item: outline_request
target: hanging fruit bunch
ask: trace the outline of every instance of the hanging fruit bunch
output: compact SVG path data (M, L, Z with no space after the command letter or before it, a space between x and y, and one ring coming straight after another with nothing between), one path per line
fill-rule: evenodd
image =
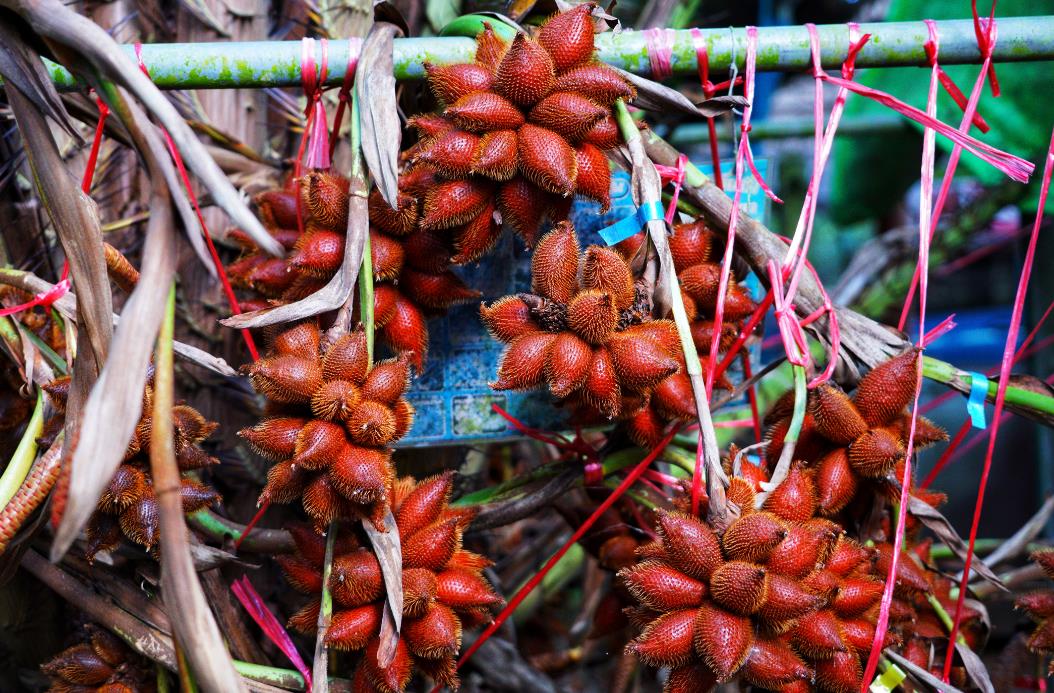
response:
M408 476L391 483L387 493L401 540L404 600L402 625L390 664L382 667L378 662L382 616L386 600L380 564L363 536L342 532L335 548L329 586L335 607L325 642L334 649L361 653L352 678L353 690L403 693L416 671L441 685L457 688L456 662L463 630L491 622L490 609L503 604L481 573L490 563L484 557L462 548L462 533L472 520L473 512L449 507L452 477L449 473L417 482ZM314 635L319 614L325 540L308 529L292 530L297 549L295 556L278 558L289 583L300 592L314 599L288 620L290 629Z
M152 387L148 384L143 397L143 412L119 466L100 499L86 527L88 543L86 555L91 562L99 552L112 550L119 545L123 537L149 551L155 558L159 556L159 510L150 469L150 443L152 428ZM178 404L172 409L173 441L177 465L182 472L201 470L219 462L200 448L200 443L214 432L218 424L206 421L198 411L186 404ZM220 499L219 493L186 474L181 481L180 492L184 512L189 513L208 507ZM53 404L60 413L64 413L69 382L68 378L63 378L45 387Z
M1054 596L1054 591L1048 588L1023 595L1015 601L1015 607L1026 612L1037 624L1028 641L1029 649L1048 658L1054 653ZM1054 580L1054 550L1046 549L1033 552L1030 557L1042 570L1044 575L1050 580ZM1054 659L1049 663L1048 672L1054 675Z
M66 649L41 666L41 670L51 681L48 693L153 693L156 689L157 675L152 664L135 654L117 637L95 626L87 626L86 641Z
M324 340L315 322L303 322L277 336L270 355L244 367L256 391L268 399L268 418L238 433L260 454L273 462L259 503L289 503L299 500L320 531L336 519L369 518L381 529L392 476L390 446L410 429L415 411L402 396L409 382L409 364L405 355L371 365L365 333L361 330Z

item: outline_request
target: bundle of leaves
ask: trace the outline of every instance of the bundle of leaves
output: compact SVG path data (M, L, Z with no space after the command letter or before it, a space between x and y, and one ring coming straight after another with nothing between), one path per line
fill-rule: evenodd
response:
M363 537L343 530L336 542L329 587L335 605L325 642L335 649L360 653L352 678L353 690L403 693L416 671L443 686L457 688L456 661L463 629L491 622L490 609L503 603L481 573L490 563L486 558L462 548L462 533L473 518L474 512L449 507L452 479L450 473L421 480L405 477L391 483L387 493L401 541L404 602L402 626L394 646L384 642L382 623L387 598L380 564ZM315 634L320 611L325 540L306 528L293 528L297 550L294 556L278 558L289 583L298 591L314 599L289 619L289 627L301 633ZM391 653L389 662L382 664L379 658L382 648Z
M334 519L368 518L381 529L393 473L390 445L407 433L413 422L414 409L402 396L409 382L409 365L405 355L371 365L365 333L361 330L325 340L314 322L303 322L278 335L268 356L243 368L256 390L267 399L268 418L238 433L261 455L274 462L258 502L289 503L299 501L320 532Z

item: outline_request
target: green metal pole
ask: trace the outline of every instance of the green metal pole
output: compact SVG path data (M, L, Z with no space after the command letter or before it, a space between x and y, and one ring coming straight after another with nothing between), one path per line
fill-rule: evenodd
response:
M301 85L300 65L301 47L300 41L265 41L143 45L143 58L155 83L163 89L292 87ZM873 36L855 61L858 67L927 65L924 45L929 35L923 22L863 23L860 30ZM1004 18L999 20L999 37L994 54L995 62L1054 60L1054 16ZM448 64L472 60L474 41L462 37L398 38L394 46L395 73L398 79L418 79L424 75L423 63ZM758 28L757 69L771 71L801 71L811 65L808 32L804 26ZM598 57L606 63L643 75L651 73L645 33L630 30L597 36ZM981 62L971 20L949 20L937 22L941 43L941 63L948 65ZM746 38L743 28L702 29L712 69L721 73L734 61L742 68ZM848 29L845 25L819 25L822 64L827 68L838 67L847 55ZM696 50L689 30L672 31L673 44L671 66L675 75L694 75L697 70ZM328 44L328 85L341 85L348 63L349 41L335 39ZM67 70L49 62L47 66L59 88L73 89L79 86ZM321 59L321 49L316 41L316 61ZM134 47L124 46L131 56Z

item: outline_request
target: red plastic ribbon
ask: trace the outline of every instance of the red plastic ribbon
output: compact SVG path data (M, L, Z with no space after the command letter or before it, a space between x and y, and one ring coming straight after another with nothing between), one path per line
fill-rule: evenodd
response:
M1006 391L1013 362L1017 335L1019 330L1029 281L1033 266L1039 234L1054 168L1054 133L1053 131L1047 153L1037 211L1018 285L1012 312L1010 326L1006 340L1000 369L998 385L984 466L981 474L961 584L952 627L949 636L949 643L955 643L962 617L962 609L967 588L985 492L993 458L995 445L1004 407ZM947 682L954 657L955 648L949 645L944 664L943 679Z
M916 383L910 420L900 494L891 561L882 596L875 634L863 678L862 690L866 693L875 674L884 644L903 543L912 483L912 472L915 434L917 428L922 381L922 354L917 359ZM933 199L935 132L927 127L924 131L920 173L919 228L919 245L917 267L920 273L919 327L918 346L924 350L926 340L925 316L928 291L928 275L931 215ZM929 34L929 45L934 46L927 100L926 114L933 118L936 114L939 79L939 69L936 58L939 48L939 37L935 23L927 19L926 24Z
M340 129L346 109L351 100L351 90L353 86L355 73L361 49L362 39L356 38L348 38L348 60L342 84L338 93L338 104L329 140L329 154L331 159L339 138Z
M166 128L160 129L171 157L180 175L188 197L193 207L212 260L226 297L233 314L241 314L240 306L210 234L188 174L181 156ZM242 336L251 357L255 361L259 359L259 353L249 329L242 329ZM150 79L150 74L142 56L142 44L137 41L134 45L135 54L141 71Z
M311 673L300 655L286 630L266 605L245 575L232 583L231 590L245 609L257 624L282 653L287 657L304 679L306 691L310 693L312 688L312 682Z
M663 183L668 183L672 182L674 186L673 194L665 215L665 220L667 224L672 224L676 213L679 197L685 178L688 159L685 154L679 154L676 165L671 167L655 163L655 167Z
M650 67L651 77L656 81L662 81L672 76L672 55L675 33L672 29L654 28L643 30Z
M707 45L700 29L692 27L691 32L693 44L696 51L698 74L704 97L710 100L716 93L718 88L709 80L709 62ZM718 188L724 190L716 128L716 122L714 117L707 117L707 122L714 181Z

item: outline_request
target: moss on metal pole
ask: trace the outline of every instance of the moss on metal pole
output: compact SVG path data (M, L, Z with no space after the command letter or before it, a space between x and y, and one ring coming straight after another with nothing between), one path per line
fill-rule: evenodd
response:
M163 89L246 88L300 86L300 41L265 41L143 45L143 57L156 84ZM873 35L856 60L857 67L926 65L927 28L921 21L861 24L861 31ZM998 62L1054 60L1054 16L1001 18L994 58ZM397 38L394 47L395 72L398 80L423 77L423 63L448 64L472 60L473 40L461 37ZM757 69L772 71L801 71L810 65L808 33L804 26L758 28ZM643 32L625 31L597 36L598 57L605 62L645 76L651 71ZM941 39L941 63L946 65L981 62L971 20L949 20L937 22ZM713 71L725 71L733 60L741 66L745 52L745 30L741 28L702 29ZM849 32L845 25L818 26L823 66L834 68L845 59ZM675 75L696 75L696 54L690 30L674 30L671 66ZM348 61L349 41L332 40L328 47L329 84L336 86L342 82ZM61 88L71 89L79 86L70 73L60 66L47 63L53 78ZM124 46L131 55L133 46Z

